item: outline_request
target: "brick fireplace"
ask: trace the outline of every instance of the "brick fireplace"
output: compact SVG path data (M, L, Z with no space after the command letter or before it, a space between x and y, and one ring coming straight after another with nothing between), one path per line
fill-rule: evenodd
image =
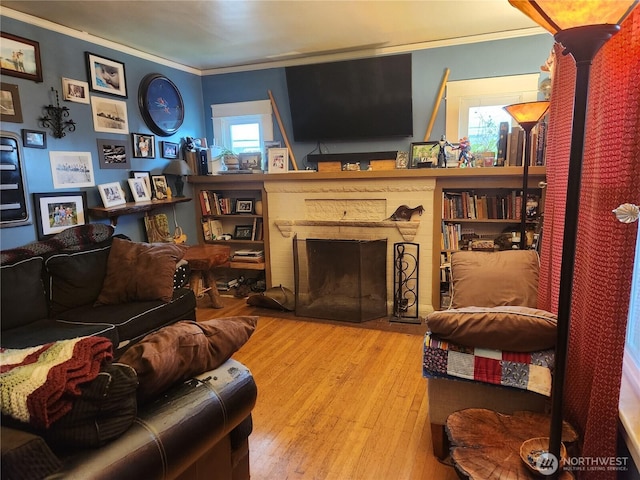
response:
M393 307L393 243L398 242L417 242L423 246L419 260L421 273L419 294L419 313L424 316L432 310L432 253L434 219L433 212L435 179L421 179L419 183L409 176L395 179L371 178L322 178L320 173L318 179L312 179L279 181L275 178L266 180L264 184L268 199L269 217L269 241L272 284L295 288L293 242L294 237L301 239L361 240L366 241L386 239L386 293L387 311L391 312ZM412 208L423 204L424 213L407 222L389 220L391 215L400 205L407 205Z

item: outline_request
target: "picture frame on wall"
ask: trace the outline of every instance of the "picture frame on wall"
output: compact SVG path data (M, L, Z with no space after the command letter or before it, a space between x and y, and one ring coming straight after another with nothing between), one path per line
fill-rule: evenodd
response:
M97 139L97 143L99 159L99 165L101 169L129 169L130 165L128 147L126 142L118 140L104 139Z
M34 148L45 149L47 145L46 132L42 131L26 129L21 130L23 142L23 146L29 148Z
M127 98L125 67L124 63L88 52L85 52L89 84L91 91L103 93Z
M268 173L284 173L288 172L288 167L289 161L287 148L270 148L268 151Z
M98 185L98 189L104 206L105 208L109 208L115 206L122 205L126 203L126 197L124 191L121 186L119 182L112 182Z
M0 55L3 60L1 63L0 74L26 79L39 83L43 81L39 43L35 41L4 32L0 32L0 35L3 39L0 45Z
M0 82L0 121L4 122L21 123L23 122L22 112L18 86L17 85Z
M179 156L179 145L178 143L163 141L162 144L162 157L168 159L177 159Z
M92 96L91 100L94 128L96 132L123 134L129 134L126 102L100 97Z
M33 193L36 218L38 239L43 240L59 233L68 228L87 224L86 210L87 198L86 192L71 192Z
M155 136L150 134L132 133L132 142L133 146L134 158L155 158Z
M72 188L90 187L95 185L94 176L94 171L92 163L92 157L90 152L56 151L50 151L49 155L54 187L55 189Z
M132 195L134 202L139 202L150 201L151 197L144 178L129 178L128 182Z
M63 77L62 80L62 91L64 100L79 103L88 104L90 103L89 94L89 87L87 82L72 79Z

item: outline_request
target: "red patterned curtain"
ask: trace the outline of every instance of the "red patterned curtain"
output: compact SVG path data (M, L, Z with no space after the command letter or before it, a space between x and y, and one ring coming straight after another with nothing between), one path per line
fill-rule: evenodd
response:
M582 457L611 457L616 455L618 404L626 324L629 302L637 224L626 225L619 223L610 212L620 204L628 202L640 205L640 7L623 24L620 32L605 45L594 60L591 72L576 251L576 261L564 403L565 419L574 425L582 435ZM548 183L542 244L539 307L557 312L565 197L566 193L575 74L575 64L572 57L561 55L561 48L556 47L557 52L549 121L547 168ZM616 472L585 471L578 474L580 479L615 480Z

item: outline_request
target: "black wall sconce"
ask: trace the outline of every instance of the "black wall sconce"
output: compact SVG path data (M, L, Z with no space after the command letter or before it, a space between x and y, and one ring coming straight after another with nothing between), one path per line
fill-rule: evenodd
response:
M59 102L59 96L57 91L52 86L50 91L55 92L55 106L51 104L44 107L46 115L40 118L41 125L46 128L50 128L54 138L61 138L66 135L65 130L71 132L75 131L76 125L72 119L66 120L64 119L69 117L70 112L68 107L60 107Z

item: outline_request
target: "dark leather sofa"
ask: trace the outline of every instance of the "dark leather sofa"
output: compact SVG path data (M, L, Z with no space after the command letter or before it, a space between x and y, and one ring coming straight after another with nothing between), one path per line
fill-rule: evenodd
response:
M150 401L138 406L133 423L121 436L99 447L70 449L45 440L33 428L18 428L4 417L0 437L3 479L113 479L213 479L243 480L249 478L248 436L251 432L251 411L255 405L257 390L252 375L244 365L230 359L217 368L174 386ZM133 302L129 304L93 306L101 287L111 243L109 239L41 254L39 246L1 252L1 347L6 348L23 348L81 336L104 336L112 341L116 359L133 343L153 331L181 320L195 320L195 295L188 288L176 288L170 302L156 301Z

